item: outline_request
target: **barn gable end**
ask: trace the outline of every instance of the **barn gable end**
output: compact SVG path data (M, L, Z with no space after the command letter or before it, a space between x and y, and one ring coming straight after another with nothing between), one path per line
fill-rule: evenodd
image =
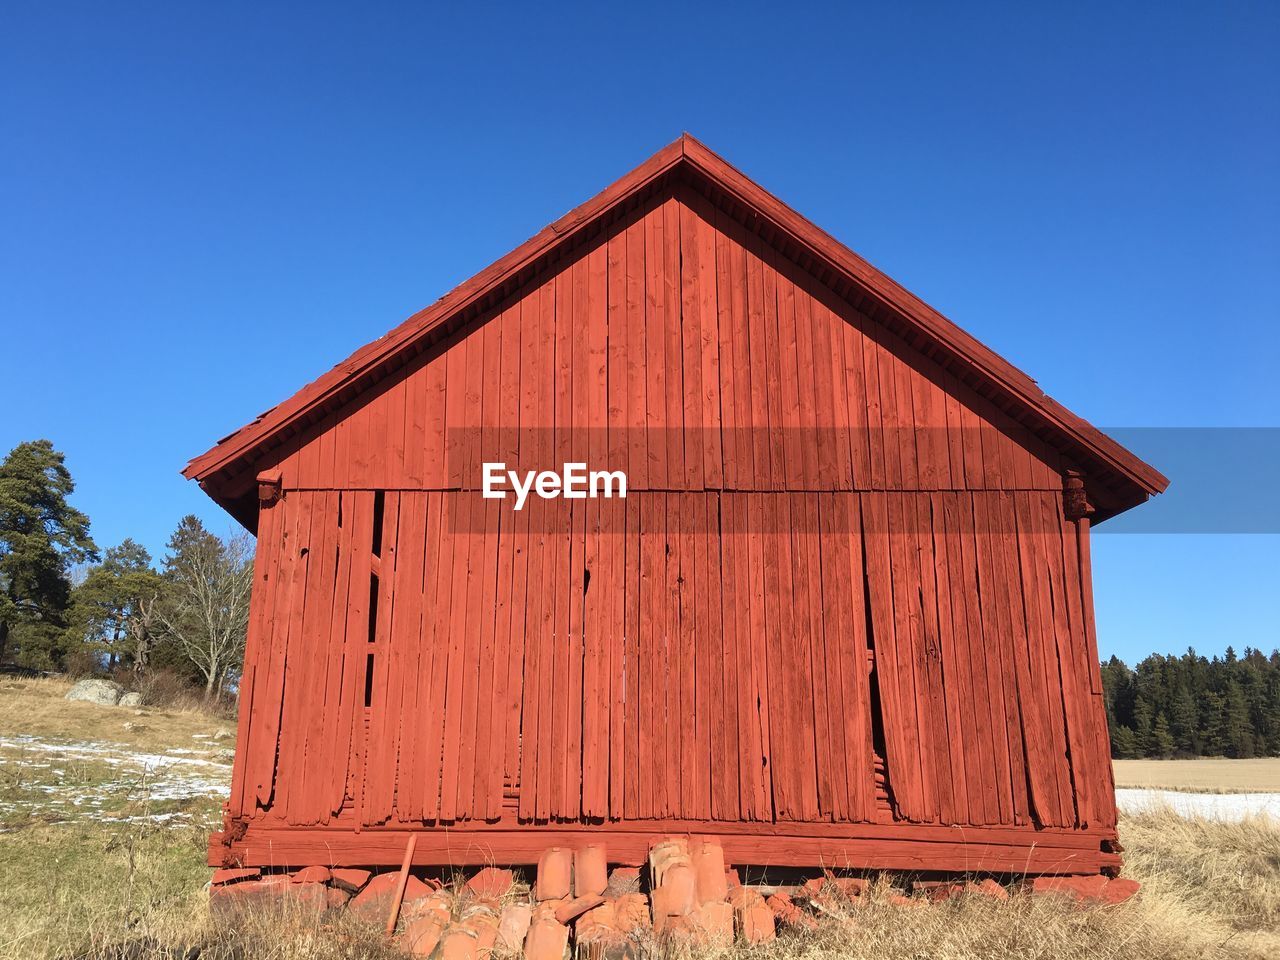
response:
M260 535L233 794L210 858L250 861L323 846L354 863L395 862L394 837L413 827L451 825L450 838L425 847L424 862L520 861L547 845L546 833L602 824L622 850L643 850L656 831L723 831L728 853L745 862L849 862L868 866L1087 872L1112 866L1115 812L1091 607L1088 523L1163 489L1163 477L1036 391L1033 383L805 223L687 137L503 262L204 455L186 471ZM478 495L484 462L519 471L555 469L570 461L627 473L627 499L530 500L525 510ZM1087 506L1064 511L1064 484L1085 490Z

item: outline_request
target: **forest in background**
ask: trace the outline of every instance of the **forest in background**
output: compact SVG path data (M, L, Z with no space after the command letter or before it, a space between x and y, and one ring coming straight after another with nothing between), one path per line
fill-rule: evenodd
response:
M233 699L242 666L252 577L253 540L248 534L217 537L191 515L179 521L158 564L144 548L130 539L101 551L90 535L90 519L68 503L75 486L62 456L47 439L18 444L0 463L0 666L80 675L110 674L146 695L183 686L211 700ZM1150 655L1133 669L1114 657L1101 665L1113 757L1120 758L1219 756L1242 758L1280 755L1280 653L1246 649L1241 657L1229 646L1224 657L1205 658L1190 650L1181 656Z
M252 539L247 533L220 537L207 530L198 518L188 515L179 521L158 564L144 547L130 539L101 550L90 534L90 519L68 502L75 488L63 456L47 439L20 443L0 463L0 668L114 677L153 702L196 691L208 702L232 699L242 666L252 577Z
M1248 647L1240 657L1229 645L1223 657L1207 658L1190 649L1180 656L1152 654L1132 669L1114 656L1101 666L1113 757L1118 759L1217 756L1248 758L1280 755L1280 650L1268 655Z

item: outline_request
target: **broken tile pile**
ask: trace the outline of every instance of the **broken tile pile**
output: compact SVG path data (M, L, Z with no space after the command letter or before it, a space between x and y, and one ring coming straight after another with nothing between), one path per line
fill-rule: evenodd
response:
M609 871L605 844L548 848L541 856L531 892L517 882L512 870L492 866L479 869L459 891L446 888L437 880L406 875L396 942L411 956L438 955L439 960L486 960L494 956L523 956L529 960L565 960L572 944L584 960L626 960L643 952L639 947L655 937L705 947L728 946L737 938L752 945L773 941L777 929L814 930L823 915L850 923L848 907L868 900L868 880L825 873L794 887L743 887L736 870L726 866L722 846L713 839L666 837L652 844L648 860L649 896L641 891L641 869L621 866ZM278 905L285 899L318 915L341 907L366 922L383 924L396 915L401 872L311 866L292 873L264 873L258 868L217 870L211 880L210 907L216 916L229 917L249 905ZM1139 890L1135 880L1092 877L1042 877L1023 881L1021 887L1034 894L1067 896L1082 906L1123 903ZM890 905L920 907L967 895L1008 899L1007 888L991 879L914 881L911 896L891 894Z

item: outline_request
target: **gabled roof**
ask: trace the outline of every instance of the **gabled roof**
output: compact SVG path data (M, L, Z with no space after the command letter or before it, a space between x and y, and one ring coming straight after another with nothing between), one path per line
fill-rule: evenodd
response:
M885 324L1027 426L1084 471L1101 519L1138 504L1167 487L1168 479L1112 439L1043 393L1032 379L723 160L686 133L594 197L558 219L516 249L235 432L186 465L184 472L249 528L256 527L255 467L270 451L479 316L568 249L592 237L674 177L691 184L775 248L854 303L864 313Z

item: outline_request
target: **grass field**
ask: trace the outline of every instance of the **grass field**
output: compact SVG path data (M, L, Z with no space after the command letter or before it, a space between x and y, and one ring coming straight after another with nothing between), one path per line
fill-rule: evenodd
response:
M211 738L226 721L189 713L121 710L62 701L65 684L1 681L0 694L0 958L168 960L197 945L204 960L369 960L397 956L378 934L344 921L326 926L304 916L261 915L233 927L214 925L207 910L205 838L218 817L219 793L227 779L226 745ZM768 947L717 952L727 960L791 960L803 957L860 960L1046 960L1280 957L1280 824L1260 817L1233 824L1184 819L1164 810L1122 819L1127 874L1145 884L1140 899L1113 908L1081 910L1051 898L1014 897L1004 904L975 897L915 910L886 904L889 880L879 883L873 903L830 916L814 934L785 935Z
M1143 788L1218 793L1280 792L1280 758L1234 760L1223 758L1201 758L1189 760L1114 760L1113 765L1117 788Z

